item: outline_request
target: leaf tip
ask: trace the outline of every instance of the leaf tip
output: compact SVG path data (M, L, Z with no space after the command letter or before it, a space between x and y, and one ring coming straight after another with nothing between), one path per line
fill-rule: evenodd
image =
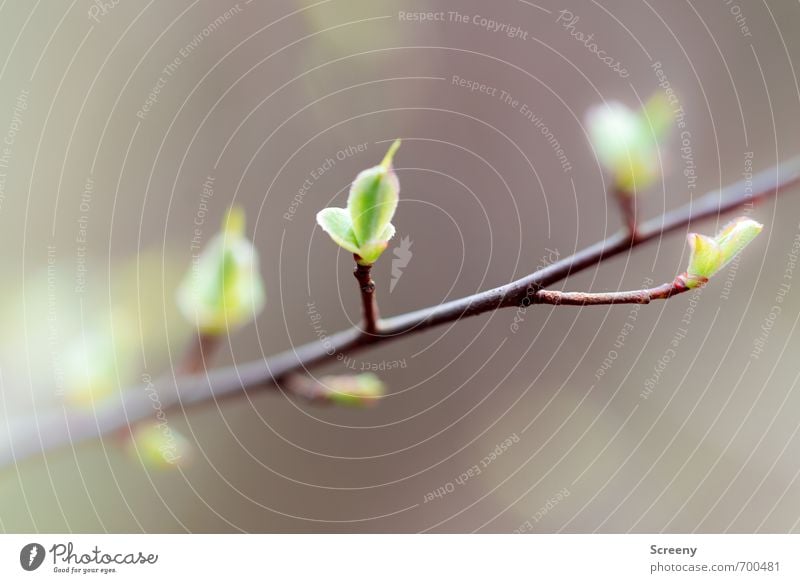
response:
M381 165L384 169L388 169L392 166L393 158L395 154L401 145L402 140L398 138L392 144L389 148L381 163Z

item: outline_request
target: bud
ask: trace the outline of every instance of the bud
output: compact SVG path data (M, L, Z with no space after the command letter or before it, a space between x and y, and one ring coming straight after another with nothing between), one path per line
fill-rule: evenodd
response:
M229 330L248 323L255 318L264 306L265 298L262 280L258 268L258 254L252 243L246 238L244 213L240 207L233 207L227 212L223 225L223 230L210 241L199 258L195 259L178 291L178 305L182 313L189 321L198 325L201 333L212 335L224 334Z
M339 246L358 256L361 265L372 265L380 256L388 245L388 241L394 236L395 229L391 222L398 204L400 185L392 166L392 159L401 142L397 139L389 149L381 164L359 173L351 186L346 209L336 208L325 208L317 214L317 222L322 228Z
M61 373L64 400L68 405L83 408L89 408L113 394L134 375L138 361L136 347L130 340L137 338L138 326L129 313L118 307L114 307L92 324L87 324L83 331L66 345L61 358Z
M378 401L386 392L386 386L377 376L371 373L365 373L356 375L342 375L320 377L319 382L326 390L326 394L329 401L335 404L353 407L363 407L376 405Z
M595 106L588 111L586 118L590 140L602 165L613 175L618 191L630 195L634 194L636 190L648 187L660 176L659 145L668 132L672 115L668 101L661 95L655 95L647 103L641 111L634 111L621 103L614 101L602 106Z
M147 423L139 425L133 428L130 441L128 443L130 455L136 459L140 459L143 465L153 469L167 469L175 466L180 463L186 463L192 456L193 448L189 441L180 433L165 422L158 423Z
M708 236L692 233L688 235L688 240L690 247L690 258L688 267L686 272L687 274L686 284L690 289L704 285L712 275L713 275L719 270L722 258L722 254L716 241Z
M686 286L691 289L704 285L707 280L723 268L746 246L761 232L764 226L748 218L740 217L729 224L713 238L693 233L687 235L690 247L690 259L688 268L684 277Z
M92 331L88 331L69 344L63 354L62 364L63 368L64 398L69 405L79 407L91 407L93 402L105 399L118 389L119 385L113 338L109 336L98 334Z

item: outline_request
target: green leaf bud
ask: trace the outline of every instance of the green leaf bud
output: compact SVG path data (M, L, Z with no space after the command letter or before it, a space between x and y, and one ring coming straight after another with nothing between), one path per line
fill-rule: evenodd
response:
M190 442L179 432L165 422L146 423L135 426L132 431L131 438L128 443L130 455L136 459L140 459L143 465L151 469L168 469L180 464L184 464L192 458L193 448Z
M400 140L396 140L389 149L381 164L359 173L351 186L346 209L330 208L324 209L317 214L317 222L330 237L341 247L357 256L361 265L371 265L379 258L388 245L388 241L394 236L395 229L391 222L398 206L400 185L392 166L393 157L400 145Z
M252 243L245 235L245 220L243 210L233 206L226 215L221 233L214 236L200 255L193 263L178 291L178 305L185 318L192 323L196 323L201 333L212 335L220 335L250 322L258 315L265 303L264 287L258 268L258 254Z
M123 309L116 307L109 310L108 317L101 317L98 322L86 326L82 333L68 343L62 355L62 377L65 402L73 407L88 408L112 395L134 373L137 362L135 349L129 339L137 337L138 329L136 321Z
M364 373L356 375L339 375L322 377L319 381L322 386L326 388L327 399L334 404L353 407L364 407L376 405L379 399L386 394L386 386L377 376L371 373Z
M635 111L616 101L589 109L586 119L590 140L602 165L612 174L618 191L623 194L632 195L639 189L647 188L660 177L659 144L668 133L672 118L672 112L666 99L660 95L656 95L648 101L642 110Z
M761 232L764 226L743 216L730 223L713 238L694 233L687 235L690 247L690 258L685 277L685 283L690 289L704 285L708 280L725 266Z
M688 267L686 272L688 276L686 282L687 287L692 288L698 287L705 284L711 276L717 272L721 264L722 258L722 254L716 241L713 239L704 235L693 233L688 235L688 240L690 247L690 258Z
M763 225L753 220L744 217L740 217L730 223L717 235L716 240L722 253L722 262L720 269L726 265L763 230Z

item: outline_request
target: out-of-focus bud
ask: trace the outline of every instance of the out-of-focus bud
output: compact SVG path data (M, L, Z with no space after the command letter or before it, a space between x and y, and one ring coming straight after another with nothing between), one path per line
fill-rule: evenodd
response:
M212 335L224 334L253 320L263 308L265 301L264 287L259 270L258 254L252 243L245 235L245 221L243 209L233 206L225 216L222 232L213 237L200 256L194 262L179 288L177 298L179 309L189 322L196 323L201 333Z
M88 407L95 401L101 400L109 396L118 385L113 344L110 338L88 332L81 337L76 338L68 345L63 354L63 368L64 398L71 406Z
M365 407L377 405L379 399L386 394L386 386L377 376L371 373L363 373L356 375L340 375L323 377L319 379L320 385L325 388L325 395L330 402L340 405L354 407Z
M137 354L132 345L132 339L136 338L137 331L136 324L124 310L116 308L109 310L108 319L101 317L100 321L86 327L83 332L66 345L62 355L61 369L63 385L63 395L65 402L72 406L87 407L108 397L124 383L128 382L135 369L137 362L136 358Z
M691 289L704 285L709 279L726 265L760 233L763 228L761 224L748 218L740 217L729 224L713 238L694 233L689 234L690 256L689 265L683 278L686 286Z
M401 142L397 139L389 149L381 164L361 172L352 183L348 199L347 209L335 208L325 208L317 214L317 222L322 228L339 246L359 257L358 262L363 265L372 265L388 246L388 241L395 235L395 229L391 222L398 205L400 188L398 179L392 167L392 159Z
M651 96L644 106L640 115L642 116L643 122L651 131L656 140L660 140L667 136L675 118L673 109L670 105L669 101L665 95L659 92Z
M128 445L130 454L136 459L140 459L144 466L153 469L167 469L175 467L179 464L184 465L192 458L193 448L190 442L179 432L171 427L165 422L140 424L133 428Z
M620 102L613 101L604 105L592 107L587 113L586 121L591 142L601 163L613 176L617 189L621 194L632 195L638 190L647 187L660 177L659 145L668 134L672 113L667 100L663 95L657 94L648 101L642 110L636 112Z

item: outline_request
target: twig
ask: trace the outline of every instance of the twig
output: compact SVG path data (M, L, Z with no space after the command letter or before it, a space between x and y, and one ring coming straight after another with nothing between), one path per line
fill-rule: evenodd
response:
M685 279L682 275L673 281L650 289L627 291L599 293L577 292L565 292L549 290L541 290L537 292L533 303L556 305L586 306L595 305L630 304L647 304L656 299L666 299L689 290L684 283Z
M365 333L370 334L374 334L378 332L378 321L379 315L375 291L375 284L371 277L371 273L372 265L360 265L358 255L355 255L356 263L356 267L354 271L354 276L358 282L361 294L363 310L363 328Z
M615 187L614 194L621 211L625 225L628 231L630 239L636 239L638 235L637 206L636 196L618 187Z
M207 334L197 331L193 336L185 353L177 367L177 372L182 375L188 375L201 373L208 368L208 364L221 345L221 336L217 335Z
M376 333L368 334L359 328L348 329L326 338L325 342L315 341L270 357L235 366L209 370L206 374L168 379L149 387L142 386L125 389L89 411L64 408L37 413L30 418L19 418L10 423L6 431L0 430L0 466L58 447L102 436L153 414L154 406L151 395L155 392L162 407L184 408L200 403L210 403L269 387L276 388L288 375L335 359L337 354L349 353L439 325L506 307L532 304L541 290L582 270L674 231L688 228L691 223L708 218L716 218L745 204L773 196L800 181L800 158L795 158L756 174L749 182L741 181L705 195L686 205L639 225L636 239L626 230L509 284L457 300L380 321Z
M175 368L176 372L180 375L194 375L205 371L214 354L218 351L222 344L220 335L207 334L197 330L193 335L181 359ZM122 426L115 435L124 443L131 438L135 427L140 424L144 424L145 420L131 421L131 425Z

